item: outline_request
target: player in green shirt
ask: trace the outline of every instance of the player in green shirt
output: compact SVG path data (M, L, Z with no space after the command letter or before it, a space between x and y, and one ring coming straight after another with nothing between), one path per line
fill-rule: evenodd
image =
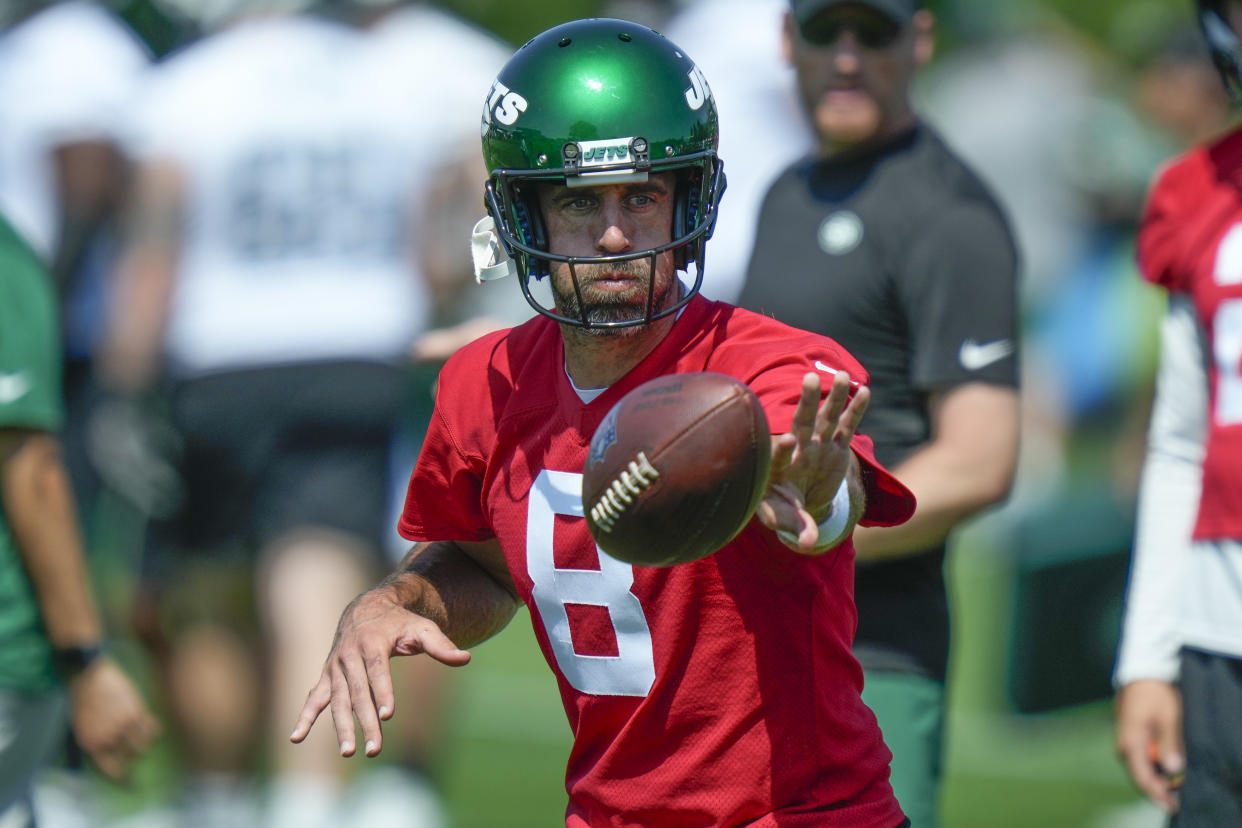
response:
M42 262L0 215L0 735L0 824L28 825L34 822L29 790L35 772L61 742L67 716L79 745L104 775L121 779L131 761L159 730L134 685L102 649L102 627L90 592L80 532L56 433L61 424L60 365L56 301Z

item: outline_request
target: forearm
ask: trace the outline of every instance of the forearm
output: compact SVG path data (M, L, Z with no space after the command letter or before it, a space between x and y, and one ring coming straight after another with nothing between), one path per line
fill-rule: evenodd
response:
M452 542L435 542L416 545L396 569L376 588L389 590L403 607L434 622L459 648L467 649L491 637L506 626L516 612L520 602L505 576L491 571L463 549L464 545ZM471 545L485 548L490 554L492 545Z
M104 221L115 211L124 180L124 162L113 143L103 139L73 140L57 146L52 155L58 186L58 202L61 207L59 236L53 258L51 273L62 296L68 295L81 268L83 257L90 241Z
M31 432L17 438L10 432L8 438L11 450L0 472L3 507L21 558L31 581L49 639L55 647L65 647L95 644L102 638L102 627L88 583L87 568L72 495L56 438L47 433Z
M984 487L971 476L969 469L947 470L945 461L930 447L893 469L893 473L915 494L918 504L914 515L905 523L891 527L858 527L855 532L855 544L860 559L878 559L908 555L943 542L955 525L994 502L995 491Z
M911 555L943 542L957 524L1007 497L1016 467L1018 448L1018 395L1013 389L976 383L948 391L932 404L933 438L891 470L916 496L918 507L910 520L896 527L860 527L854 535L859 561L871 561Z
M182 177L178 169L168 164L154 163L142 168L137 178L134 197L126 215L123 251L115 271L110 314L98 361L99 372L110 389L124 394L146 390L154 381L159 371L163 340L170 310L181 249L184 218Z
M846 479L850 500L850 508L847 532L851 533L857 530L859 521L865 512L867 501L865 486L863 482L860 463L855 455L851 465L851 469Z
M1177 623L1191 536L1201 488L1201 467L1175 457L1149 454L1144 467L1139 497L1136 538L1131 560L1114 681L1118 687L1137 679L1152 678L1173 682L1178 675L1181 634Z
M163 338L173 286L171 252L159 250L130 250L118 267L114 291L114 308L99 358L99 374L109 389L121 393L137 393L150 388L159 373Z
M1202 485L1202 470L1208 418L1208 385L1204 356L1206 348L1194 306L1187 296L1173 295L1161 327L1161 355L1138 503L1136 533L1114 680L1118 686L1144 678L1173 682L1178 673L1181 636L1177 621Z

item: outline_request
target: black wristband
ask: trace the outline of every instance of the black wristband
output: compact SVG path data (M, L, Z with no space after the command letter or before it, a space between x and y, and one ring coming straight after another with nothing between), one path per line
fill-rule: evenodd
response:
M52 655L53 667L62 680L67 681L81 674L106 652L106 648L103 642L91 645L75 646L54 649Z

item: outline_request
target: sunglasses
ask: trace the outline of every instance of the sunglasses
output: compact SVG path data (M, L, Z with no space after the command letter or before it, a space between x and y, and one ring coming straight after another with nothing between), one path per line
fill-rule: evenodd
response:
M820 15L799 27L803 38L808 43L815 46L830 46L836 43L845 31L851 31L864 48L875 50L886 49L894 44L902 32L902 27L895 21L880 15Z

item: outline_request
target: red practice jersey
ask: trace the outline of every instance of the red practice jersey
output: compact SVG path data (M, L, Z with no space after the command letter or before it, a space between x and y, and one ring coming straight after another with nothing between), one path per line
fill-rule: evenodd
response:
M844 370L861 383L867 375L836 343L749 312L696 297L667 336L641 364L588 405L582 402L566 377L560 329L544 317L482 339L457 352L441 372L435 413L409 487L399 531L410 540L498 540L520 596L529 608L536 636L557 681L575 739L567 767L568 826L840 826L894 828L903 818L888 781L889 755L873 715L861 700L862 674L850 651L857 618L852 597L853 547L848 540L819 558L796 555L755 521L724 549L699 561L661 569L623 564L599 552L586 527L581 499L582 471L594 429L623 394L657 375L710 370L746 381L762 402L774 433L788 431L806 371ZM873 459L868 438L855 437L868 491L867 523L900 524L914 511L914 497Z
M1237 473L1242 464L1242 129L1209 146L1196 148L1172 162L1160 175L1149 196L1138 239L1139 266L1148 280L1191 297L1206 335L1210 417L1203 470L1202 493L1194 533L1195 540L1242 539L1242 476Z

